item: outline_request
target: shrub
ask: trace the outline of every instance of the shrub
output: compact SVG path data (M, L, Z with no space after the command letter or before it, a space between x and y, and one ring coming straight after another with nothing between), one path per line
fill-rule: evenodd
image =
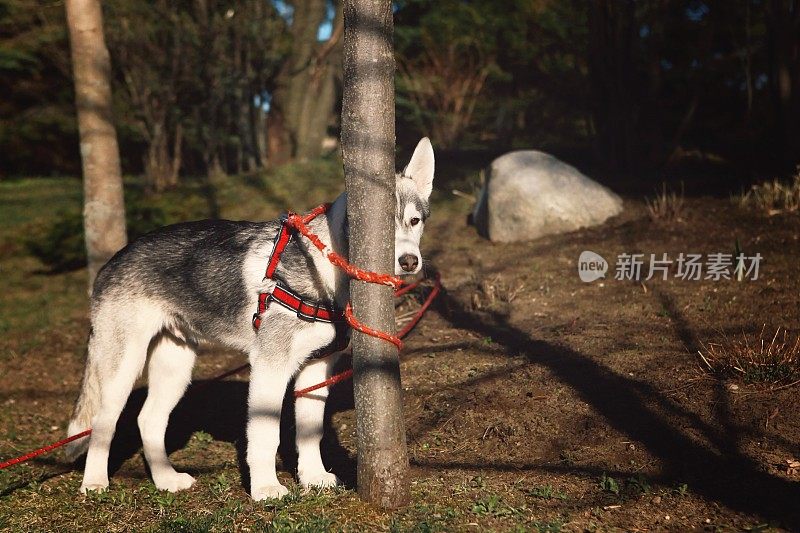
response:
M60 211L52 223L44 228L42 232L27 238L24 242L26 248L30 254L36 257L46 265L51 272L63 272L84 267L87 262L82 213L76 210ZM138 202L132 202L126 209L126 218L128 238L131 241L167 223L166 216L161 208L144 205Z
M785 386L791 385L800 381L800 335L790 335L786 329L779 327L773 335L766 334L766 326L757 336L753 335L749 336L743 332L740 338L724 338L720 341L701 344L702 349L698 352L706 369L713 374L726 378L737 378L747 383L758 383Z
M655 222L667 223L672 222L681 221L685 205L683 187L682 185L680 194L674 191L668 191L665 182L662 186L662 191L652 199L646 198L645 201L650 218Z
M733 202L741 207L754 209L761 211L770 216L782 213L795 213L800 212L800 165L793 178L788 183L777 179L753 185L749 190L733 198Z

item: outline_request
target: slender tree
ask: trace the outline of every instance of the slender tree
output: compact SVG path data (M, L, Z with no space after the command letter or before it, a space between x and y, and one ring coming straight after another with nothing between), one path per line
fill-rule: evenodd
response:
M342 142L345 176L348 195L348 217L350 230L349 257L355 263L371 271L389 273L394 271L394 224L395 200L394 149L395 143L393 25L391 0L346 0L344 4L344 75L342 121ZM385 341L353 331L354 396L357 416L358 458L358 493L365 499L383 507L395 508L409 501L408 470L398 356L396 348ZM352 280L350 290L356 318L374 328L385 331L395 330L392 290L386 286Z
M70 40L84 181L84 223L88 258L89 288L90 292L98 270L127 242L122 181L117 137L112 118L112 104L110 84L110 61L104 38L101 4L99 0L66 0L65 4Z

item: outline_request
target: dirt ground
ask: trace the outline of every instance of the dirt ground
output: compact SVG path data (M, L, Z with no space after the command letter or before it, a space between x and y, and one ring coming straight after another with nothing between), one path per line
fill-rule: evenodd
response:
M797 386L773 390L740 382L719 380L703 372L697 351L702 344L762 328L800 331L800 217L787 215L768 217L740 210L724 199L689 198L682 221L665 224L651 222L640 199L627 199L625 213L601 227L519 244L490 244L466 223L467 200L443 200L426 230L423 249L431 268L441 271L445 291L408 339L401 359L414 502L406 509L388 513L362 504L353 491L355 460L354 411L349 383L335 386L324 447L325 462L346 484L346 489L304 494L296 491L281 504L252 504L245 491L243 464L246 375L191 390L173 416L168 437L174 463L199 478L196 487L175 496L158 492L148 481L134 420L145 390L138 388L122 418L112 454L112 488L106 495L78 496L80 473L64 463L58 452L0 472L0 527L7 530L314 531L320 530L447 531L723 531L800 530L800 474L787 469L787 460L800 457L800 403ZM2 270L15 269L2 305L30 309L34 323L21 336L16 321L4 325L0 383L0 460L61 438L79 384L87 325L82 271L55 275L41 273L35 261L8 244ZM578 277L577 258L583 250L593 250L612 262L620 253L733 253L737 239L743 252L763 256L758 280L686 281L674 278L635 282L612 279L583 284ZM245 361L242 355L209 348L195 369L196 383ZM291 445L281 446L282 480L291 485L294 459ZM291 441L291 402L286 403L284 441Z

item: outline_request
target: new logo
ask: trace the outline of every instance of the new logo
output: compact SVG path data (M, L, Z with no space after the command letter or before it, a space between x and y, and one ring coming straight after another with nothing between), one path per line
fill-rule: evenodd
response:
M578 260L578 271L581 281L588 283L603 278L608 270L608 262L601 256L594 252L586 250L581 253Z

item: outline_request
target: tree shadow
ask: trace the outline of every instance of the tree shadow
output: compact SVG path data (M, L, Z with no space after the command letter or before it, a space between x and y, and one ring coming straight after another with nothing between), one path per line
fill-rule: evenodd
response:
M694 492L740 512L756 514L777 521L789 528L800 528L800 485L772 475L741 450L741 428L735 424L730 410L728 393L721 385L716 388L720 429L701 420L698 415L675 403L648 383L618 374L578 351L537 339L511 324L506 316L491 313L475 312L443 290L436 306L453 327L475 332L482 336L490 336L512 353L522 356L531 364L545 368L563 383L569 386L613 428L645 446L648 451L661 461L661 477L676 483L689 481ZM696 344L691 331L667 296L663 295L662 301L677 317L675 326L687 347ZM706 438L706 445L694 436L698 434ZM492 465L476 464L470 467L478 469Z
M216 441L232 443L236 450L238 466L244 488L249 491L250 478L246 460L246 435L248 382L202 380L193 383L171 414L165 438L166 448L168 455L187 446L194 433L200 431L210 434ZM356 476L356 459L340 442L332 424L332 417L335 413L353 408L352 389L347 386L332 386L326 406L324 425L324 434L321 446L323 461L327 469L335 474L347 488L355 488ZM116 474L125 462L141 451L142 443L136 419L146 399L147 387L140 387L132 392L119 419L110 451L108 469L110 478ZM295 447L294 396L286 393L281 416L281 438L278 455L282 469L295 474L297 466L297 455ZM63 462L44 458L35 460L39 464L63 467ZM186 469L192 474L208 473L212 469L195 467ZM30 480L26 480L22 485L7 488L1 495L9 493L28 485ZM85 455L72 465L79 470L83 468L85 459ZM287 390L294 390L292 381Z

